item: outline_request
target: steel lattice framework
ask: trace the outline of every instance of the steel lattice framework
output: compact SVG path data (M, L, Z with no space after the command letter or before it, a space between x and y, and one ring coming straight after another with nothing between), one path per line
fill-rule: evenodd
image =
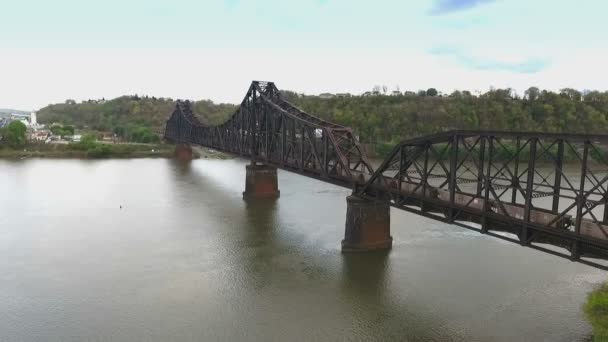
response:
M179 144L196 144L239 155L245 158L353 189L355 195L375 201L389 201L392 206L438 220L459 225L486 234L604 269L608 267L596 259L608 260L608 163L607 159L608 135L547 134L534 132L452 131L405 141L397 145L376 171L372 168L351 129L331 123L306 113L287 102L273 83L253 81L237 112L226 123L216 126L203 125L193 114L190 103L179 101L167 123L164 135L166 140Z
M274 83L253 81L239 108L227 122L217 126L205 126L193 115L190 103L179 101L167 123L164 135L165 139L174 143L196 144L239 155L252 160L334 183L338 185L350 187L354 186L354 182L362 183L371 176L373 170L351 129L328 122L306 113L285 101Z
M456 224L507 240L605 269L605 266L587 258L608 259L608 164L605 151L608 135L547 134L530 132L453 131L406 141L397 145L367 183L354 190L357 195L375 200L389 200L392 206L442 221Z

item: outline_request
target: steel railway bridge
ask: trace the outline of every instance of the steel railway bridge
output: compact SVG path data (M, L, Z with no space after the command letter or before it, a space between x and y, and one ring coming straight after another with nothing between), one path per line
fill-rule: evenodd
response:
M404 141L397 145L379 167L373 166L350 128L329 122L302 111L285 100L274 83L253 81L240 106L230 119L221 125L211 126L201 123L193 113L190 102L178 101L166 125L164 139L177 145L176 154L178 158L192 159L192 144L240 156L251 161L247 168L244 197L279 197L276 172L278 168L352 189L352 195L348 197L343 251L366 251L391 247L390 222L390 206L463 227L596 267L608 270L608 139L608 135L553 134L530 132L475 131L451 131Z

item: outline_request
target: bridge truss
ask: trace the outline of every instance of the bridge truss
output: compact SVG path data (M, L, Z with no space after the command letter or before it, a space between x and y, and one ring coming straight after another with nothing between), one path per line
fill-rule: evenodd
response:
M599 264L594 259L608 259L608 164L605 149L608 143L608 135L590 135L462 131L453 131L406 141L398 144L366 183L354 191L360 196L375 200L388 200L392 206L442 221L455 224L487 234L605 269L605 265Z
M608 268L600 259L608 259L608 135L547 134L530 132L468 131L452 131L405 141L398 144L375 172L350 128L329 122L304 112L286 101L273 83L253 81L238 110L225 123L215 126L204 125L196 118L188 101L178 101L165 129L164 139L177 144L196 144L233 154L258 162L353 189L355 195L373 201L387 201L394 207L442 221L459 225L486 234L604 269Z
M355 182L364 182L374 171L350 128L331 123L306 113L285 101L274 83L253 81L237 112L226 122L217 126L208 126L203 124L193 115L191 105L188 101L178 101L175 109L167 123L164 138L174 143L196 144L239 155L253 161L270 165L343 186L352 187Z

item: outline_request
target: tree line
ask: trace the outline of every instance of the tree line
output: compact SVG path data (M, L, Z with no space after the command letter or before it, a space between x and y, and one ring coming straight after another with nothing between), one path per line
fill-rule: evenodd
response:
M608 133L608 92L591 91L583 93L573 89L566 89L556 92L530 87L521 97L511 89L494 89L482 94L474 95L468 91L455 91L448 95L439 95L434 88L417 92L406 92L396 96L387 95L343 97L324 99L314 96L303 96L290 92L284 92L288 100L305 111L331 121L351 127L357 132L362 142L396 142L403 139L454 129L479 129L492 130L590 133Z
M290 91L283 92L286 99L310 114L353 128L363 143L394 143L402 139L454 129L475 129L521 131L604 133L608 132L608 92L591 91L583 92L567 88L557 92L530 87L521 97L511 89L493 89L481 94L473 94L468 91L455 91L450 94L442 94L433 88L416 92L407 91L395 96L375 90L372 96L360 96L325 98L300 95ZM112 100L91 100L80 103L70 100L65 103L47 106L38 112L39 120L44 123L55 122L89 128L95 130L112 132L120 136L145 140L152 139L149 135L162 130L166 120L173 109L174 101L168 98L141 97L136 95L120 97ZM207 100L193 102L193 109L202 122L212 125L221 123L229 118L237 108L235 104L217 104Z
M89 100L78 103L73 100L67 100L63 103L49 105L39 110L38 115L39 122L61 127L74 126L78 129L83 129L113 133L127 141L151 143L159 142L156 132L160 132L164 127L165 123L173 109L175 102L169 98L161 98L133 95L109 100ZM237 106L230 104L216 104L211 101L205 100L193 102L194 111L200 116L202 122L209 124L217 124L222 122L226 119L236 110Z

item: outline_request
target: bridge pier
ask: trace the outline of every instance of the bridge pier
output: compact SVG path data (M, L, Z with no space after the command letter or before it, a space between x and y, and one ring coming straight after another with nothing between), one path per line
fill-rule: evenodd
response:
M246 166L246 183L245 190L243 193L243 198L277 198L280 196L280 192L278 188L277 173L277 168L269 165L261 164L257 164L252 161L252 163Z
M353 195L347 197L347 209L345 229L345 237L342 241L342 252L360 252L384 249L390 249L392 246L392 238L390 234L390 206L388 202L380 202L372 201Z
M176 159L184 161L188 161L193 159L193 151L190 145L186 144L177 144L175 148L175 155Z

